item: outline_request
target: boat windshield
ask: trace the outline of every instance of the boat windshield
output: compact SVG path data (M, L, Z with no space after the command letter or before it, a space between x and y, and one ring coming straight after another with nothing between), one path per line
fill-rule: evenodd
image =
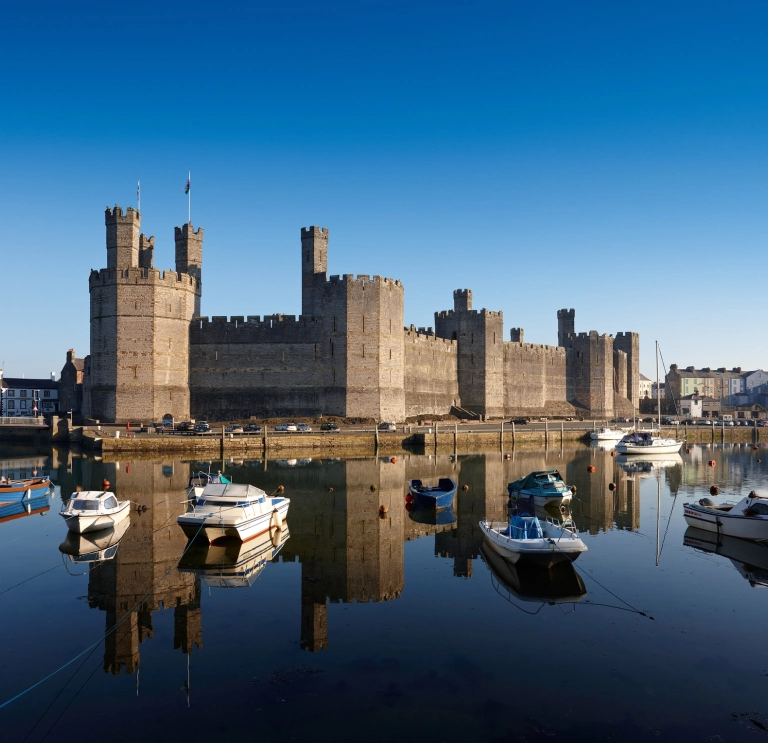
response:
M228 506L230 507L245 506L249 505L254 502L262 499L255 499L252 501L240 501L226 500L207 497L205 498L198 498L197 502L197 506L211 505Z
M76 499L72 504L72 509L76 510L91 511L89 510L98 511L99 509L99 501L95 499L93 500Z
M117 502L115 497L111 496L104 501L104 507L108 509L112 509L117 508Z

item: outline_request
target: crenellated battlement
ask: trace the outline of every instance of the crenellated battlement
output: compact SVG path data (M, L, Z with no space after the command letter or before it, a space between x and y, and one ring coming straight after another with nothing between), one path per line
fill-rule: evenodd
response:
M431 347L437 347L453 353L457 353L457 341L449 339L439 338L432 333L426 332L424 328L417 328L414 325L404 328L404 336L405 342L413 345L420 344Z
M142 285L155 284L167 286L176 286L188 288L193 291L199 289L200 283L195 277L188 274L178 273L172 269L162 270L150 268L131 267L126 269L103 268L98 270L92 269L89 276L89 284L91 288L101 285L120 284L135 284Z
M132 207L127 207L125 214L121 206L116 205L111 209L108 207L105 208L105 223L108 224L118 222L140 222L140 213Z
M341 276L337 275L332 275L326 280L326 285L358 285L362 286L371 284L403 288L402 282L398 279L394 279L377 275L372 276L365 274L360 274L356 276L353 274L345 274Z
M195 345L235 343L320 343L323 327L321 319L305 316L285 315L277 314L263 317L257 316L226 316L198 317L193 320L190 332L190 342Z
M613 336L610 334L601 334L595 330L591 330L588 332L580 332L575 336L577 339L586 340L586 339L595 340L599 338L605 340L609 339L613 340Z
M176 240L180 240L190 235L191 230L191 234L202 239L204 235L204 228L198 227L196 231L191 223L185 223L183 226L174 226L174 237Z
M303 226L301 229L301 233L302 237L305 237L317 235L328 237L328 228L324 227L311 226L304 228Z

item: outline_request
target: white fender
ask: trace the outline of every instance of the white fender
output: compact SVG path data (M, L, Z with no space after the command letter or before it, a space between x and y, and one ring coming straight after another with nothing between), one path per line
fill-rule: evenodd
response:
M271 527L278 529L282 528L283 521L281 516L277 509L272 511L271 523Z

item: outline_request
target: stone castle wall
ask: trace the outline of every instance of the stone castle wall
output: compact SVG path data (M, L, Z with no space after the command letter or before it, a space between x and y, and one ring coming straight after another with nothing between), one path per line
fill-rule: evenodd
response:
M413 327L404 331L405 369L404 376L405 398L405 417L412 417L422 415L441 415L448 414L453 406L460 406L458 387L457 342L437 337L433 334L429 334L422 328L417 330Z
M618 409L630 411L639 399L639 336L631 332L615 336L575 332L575 311L558 311L558 347L524 343L524 329L514 327L505 343L502 312L472 309L472 290L455 290L453 310L435 313L435 333L404 329L404 289L400 281L378 276L327 276L328 228L310 227L301 230L302 312L298 319L290 315L200 318L203 230L188 224L174 230L176 271L154 269L154 238L140 233L140 214L117 207L106 211L107 268L91 272L91 355L85 360L83 410L86 415L107 421L152 421L170 412L174 417L225 420L251 417L336 415L364 419L401 421L411 416L448 414L454 406L491 418L521 414L569 415L579 409L589 415L611 416Z

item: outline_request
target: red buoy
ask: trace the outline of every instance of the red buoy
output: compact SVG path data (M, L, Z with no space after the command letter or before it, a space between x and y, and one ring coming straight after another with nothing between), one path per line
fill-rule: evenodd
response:
M391 463L396 463L397 461L396 457L392 457L390 460Z
M691 453L691 449L690 448L686 448L686 453L689 454Z
M716 485L712 485L709 490L710 494L714 496L718 495L719 491L719 489Z
M414 507L412 503L408 502L409 503L406 503L405 507L408 512L412 511Z
M406 502L410 504L411 503L414 501L413 497L409 492L405 497Z
M593 465L589 465L587 468L588 473L593 473L597 470L596 469Z
M708 464L711 467L715 467L716 465L716 461L714 460L710 460L709 459Z

